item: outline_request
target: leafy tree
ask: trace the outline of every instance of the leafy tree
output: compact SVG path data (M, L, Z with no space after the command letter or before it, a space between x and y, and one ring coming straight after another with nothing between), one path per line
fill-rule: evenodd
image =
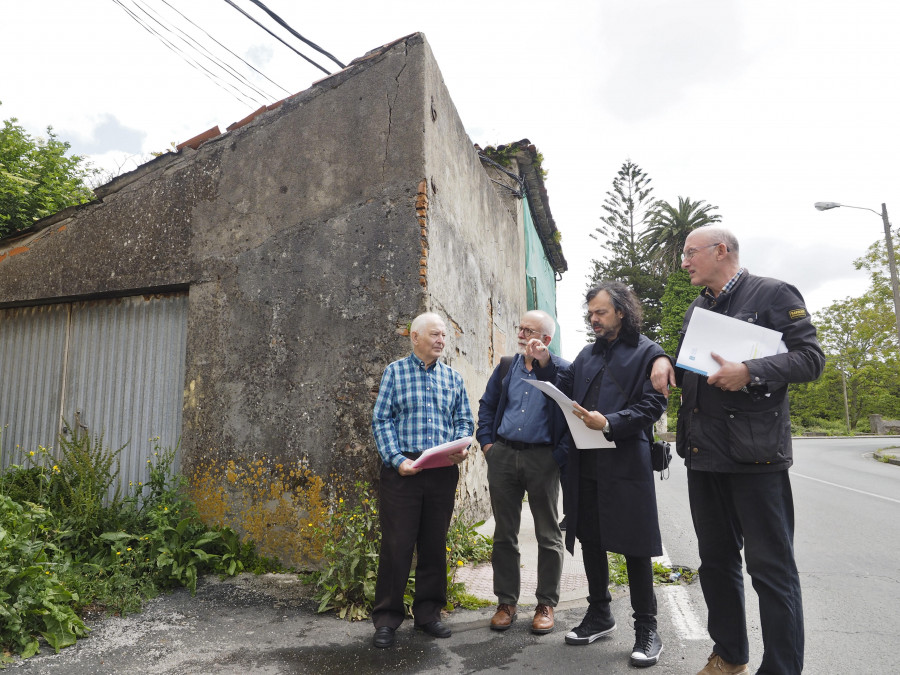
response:
M692 230L721 221L721 215L712 213L717 207L710 204L705 204L703 200L692 202L690 198L678 196L678 207L664 201L658 202L656 209L650 218L649 226L641 236L642 243L646 245L646 251L651 260L658 265L665 274L670 274L680 269L681 255L686 238Z
M651 180L643 170L629 159L625 161L613 181L612 191L607 192L602 208L605 213L601 218L602 225L595 229L603 238L602 248L608 253L604 260L592 260L593 269L589 277L589 286L606 279L622 281L631 287L643 304L645 334L652 339L657 339L661 314L661 298L663 290L663 278L659 270L648 258L646 247L640 236L656 209L658 202L652 195Z
M662 311L659 343L668 354L674 357L677 350L684 316L688 308L698 295L698 289L690 284L690 275L684 270L679 269L669 275L662 298ZM680 406L680 389L674 388L670 393L667 414L669 431L674 431L677 417Z
M84 182L97 172L78 155L66 156L70 147L69 143L59 140L49 126L47 130L48 138L33 138L18 124L16 117L3 121L3 127L0 131L0 237L30 227L38 220L69 206L85 203L93 198L93 194Z
M872 413L887 414L886 410L877 409L878 404L896 408L884 396L900 378L900 365L894 345L896 338L894 316L892 304L885 303L876 289L872 289L861 297L844 299L817 313L815 318L820 341L835 371L846 378L847 394L851 429L855 428L858 422Z
M791 386L792 415L808 426L813 418L831 421L844 419L843 389L845 382L851 429L855 428L871 414L879 414L889 417L900 417L900 358L898 354L895 318L884 244L880 241L870 247L866 255L854 261L857 269L866 269L871 273L872 285L864 295L835 302L814 316L819 338L828 359L825 374L816 382Z
M885 242L880 239L871 245L864 256L854 261L854 265L857 270L864 269L869 272L872 284L872 291L889 307L893 308L893 295ZM900 267L900 239L892 233L896 262L897 266ZM892 338L895 350L900 348L896 341L896 329Z

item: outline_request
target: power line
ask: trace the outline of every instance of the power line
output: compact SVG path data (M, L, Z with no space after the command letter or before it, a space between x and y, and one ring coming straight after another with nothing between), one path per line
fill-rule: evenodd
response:
M148 16L170 33L174 35L176 30L179 35L175 36L201 57L217 68L222 70L227 76L236 81L243 93L258 103L263 103L248 93L247 89L251 90L266 100L272 100L277 97L257 86L231 65L227 63L192 36L173 23L171 19L165 18L155 9L151 10L159 19L150 16L146 9L142 5L146 6L146 0L131 0ZM241 57L234 55L241 61L252 68ZM160 0L165 4L171 7L166 0ZM189 21L184 15L178 12L183 17Z
M264 3L259 0L249 0L254 4L259 7L270 16L270 17L296 37L312 48L331 59L342 69L347 67L342 63L331 54L312 42L305 38L284 21L281 17L269 9Z
M217 44L242 62L254 71L290 96L291 92L279 84L275 82L270 78L251 64L217 40L200 26L195 23L165 0L161 1L169 7L196 28L201 31Z
M245 86L265 99L271 99L272 95L255 86L233 68L211 53L205 46L170 22L167 26L163 21L167 21L155 9L149 8L143 3L138 0L131 0L137 7L165 30L179 39L200 56L219 68ZM258 103L262 103L244 90L243 93L251 97ZM148 9L154 13L158 18L151 16ZM175 35L176 30L180 35Z
M260 102L240 91L232 85L222 81L221 78L193 60L179 48L141 19L132 9L128 7L120 0L113 0L114 3L118 5L134 20L142 27L157 38L169 49L178 55L190 65L196 69L204 73L218 86L237 99L240 103L250 106L254 105L250 99L260 105Z
M302 58L328 75L332 74L323 67L293 47L269 29L261 24L261 23L235 4L232 0L223 0L228 4L238 11L248 19L250 20L297 54Z

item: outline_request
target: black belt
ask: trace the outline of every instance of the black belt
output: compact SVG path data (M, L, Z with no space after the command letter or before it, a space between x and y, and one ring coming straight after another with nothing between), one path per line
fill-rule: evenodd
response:
M403 452L400 454L402 454L406 457L413 460L418 459L422 454L422 452Z
M497 440L516 450L528 450L538 448L546 447L550 444L545 444L527 443L525 442L508 440L503 437L498 435Z

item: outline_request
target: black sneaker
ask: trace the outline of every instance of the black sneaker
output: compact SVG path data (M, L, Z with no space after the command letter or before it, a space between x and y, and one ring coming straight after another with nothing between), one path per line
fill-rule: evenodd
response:
M604 615L589 608L588 611L580 624L565 635L565 643L575 645L586 645L613 632L616 628L615 620L609 612Z
M631 665L638 667L648 667L654 665L658 662L663 646L659 635L655 629L645 626L640 625L636 627L636 639L630 659Z

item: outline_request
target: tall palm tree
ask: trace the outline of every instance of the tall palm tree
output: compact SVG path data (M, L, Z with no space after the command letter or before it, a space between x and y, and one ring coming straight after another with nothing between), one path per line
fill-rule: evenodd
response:
M722 216L711 212L719 208L701 200L693 202L687 197L679 197L677 208L664 201L659 202L647 228L641 237L651 259L661 268L664 275L668 275L680 268L682 250L685 240L690 232L699 227L722 221Z

